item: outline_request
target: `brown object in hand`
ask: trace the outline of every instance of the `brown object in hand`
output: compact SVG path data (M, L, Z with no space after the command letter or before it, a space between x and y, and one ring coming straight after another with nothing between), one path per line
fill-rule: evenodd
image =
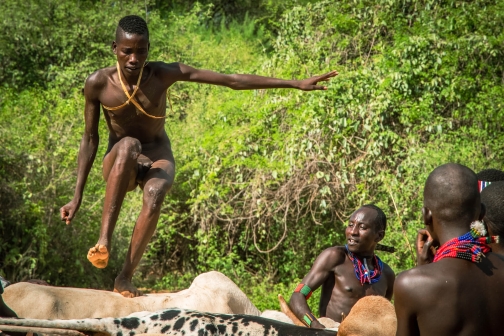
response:
M281 294L278 294L278 298L280 305L281 312L282 312L288 316L292 321L295 325L300 326L306 327L306 325L298 319L296 315L294 314L290 308L290 307Z

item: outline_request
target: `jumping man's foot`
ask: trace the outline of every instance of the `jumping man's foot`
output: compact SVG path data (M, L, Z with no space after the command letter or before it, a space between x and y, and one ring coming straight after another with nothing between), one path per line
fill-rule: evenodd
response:
M132 285L131 281L119 275L115 280L114 287L114 292L120 293L122 295L127 298L131 298L139 296L142 296L142 294L137 288Z
M104 245L96 244L95 246L89 249L87 256L88 259L93 265L94 266L98 268L104 268L107 266L109 258L109 253L107 247Z

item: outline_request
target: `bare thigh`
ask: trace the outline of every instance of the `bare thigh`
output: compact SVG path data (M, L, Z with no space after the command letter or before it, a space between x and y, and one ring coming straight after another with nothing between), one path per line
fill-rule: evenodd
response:
M139 163L144 165L151 164L150 168L145 175L143 179L139 184L142 189L147 185L159 180L167 184L171 187L174 181L175 173L175 161L170 146L163 146L152 150L143 151L138 160Z
M115 144L108 153L104 156L102 164L102 175L105 181L109 181L108 180L110 173L120 154L119 152L125 138ZM126 171L122 177L128 179L128 186L127 190L130 191L136 188L137 184L135 180L138 173L138 165L134 165L127 171ZM137 139L128 138L135 141Z
M138 184L143 189L147 181L160 179L171 186L173 184L175 173L175 162L170 144L152 144L146 144L141 146L141 152L136 160L137 164L132 166L130 170L126 172L124 178L128 178L128 191L133 191ZM118 157L121 140L113 146L111 150L106 154L103 160L103 169L102 171L103 177L107 182L111 171Z

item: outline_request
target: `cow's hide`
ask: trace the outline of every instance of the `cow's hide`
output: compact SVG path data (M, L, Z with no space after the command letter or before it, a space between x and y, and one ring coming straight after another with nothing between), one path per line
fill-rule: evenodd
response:
M121 318L88 319L76 320L48 320L26 319L0 319L0 325L13 326L21 326L33 328L53 328L78 331L97 336L106 333L112 336L132 336L140 334L191 335L214 335L267 336L288 335L295 336L299 335L314 336L336 336L336 331L311 329L281 322L257 316L238 314L233 315L225 314L213 314L189 310L169 309L153 313L146 312L136 313L130 316ZM39 332L41 330L33 330Z
M3 298L7 305L15 311L21 318L48 319L75 319L126 316L134 312L147 311L151 312L169 308L189 309L214 313L260 315L260 312L234 282L221 273L217 272L207 272L196 277L189 288L177 293L151 294L134 298L126 298L119 294L107 291L64 287L42 286L24 282L15 284L6 288Z

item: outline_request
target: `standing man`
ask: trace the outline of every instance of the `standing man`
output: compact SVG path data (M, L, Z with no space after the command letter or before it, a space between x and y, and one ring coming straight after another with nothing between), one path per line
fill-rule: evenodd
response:
M500 237L500 241L489 245L494 253L504 256L504 180L494 182L490 185L484 188L481 194L481 201L484 205L486 210L484 220L490 235L496 235Z
M491 252L488 243L495 240L486 237L486 230L481 220L484 216L484 208L481 204L477 177L473 171L462 165L450 163L438 167L429 175L424 188L424 205L422 212L427 231L419 234L423 237L423 244L419 244L419 266L404 272L399 275L394 288L394 301L398 322L397 336L412 335L447 336L456 335L472 336L485 335L501 335L504 328L504 320L501 315L504 310L504 262L503 258ZM431 254L434 246L439 246L435 254Z
M318 256L309 272L295 290L290 299L290 307L296 316L308 326L312 328L325 328L322 324L316 319L308 307L307 302L312 292L322 286L322 292L319 307L320 317L327 317L338 322L342 322L342 314L347 315L355 303L361 298L368 295L376 295L385 296L389 301L392 297L395 275L391 268L380 260L375 254L376 245L383 239L386 228L386 217L382 210L375 205L369 204L361 207L352 214L345 232L347 241L346 246L336 246L326 249Z
M149 32L145 21L138 16L131 15L120 19L116 32L116 38L112 45L113 51L117 58L117 66L97 70L87 78L84 89L85 101L85 129L79 150L77 182L73 199L60 209L61 217L69 225L81 205L85 183L95 158L98 146L98 124L101 105L109 130L108 149L103 161L103 176L106 182L106 189L100 235L97 244L88 251L88 259L95 267L102 268L107 266L112 235L125 194L139 186L143 189L143 205L133 231L131 242L122 271L115 279L114 290L129 298L142 295L131 283L132 276L156 227L164 197L173 184L175 173L175 163L168 137L165 131L166 90L178 80L226 86L236 90L279 88L293 88L307 91L314 90L325 90L325 86L316 85L321 81L326 81L338 74L334 71L303 80L284 80L253 75L229 75L196 69L180 63L146 62L149 49Z

